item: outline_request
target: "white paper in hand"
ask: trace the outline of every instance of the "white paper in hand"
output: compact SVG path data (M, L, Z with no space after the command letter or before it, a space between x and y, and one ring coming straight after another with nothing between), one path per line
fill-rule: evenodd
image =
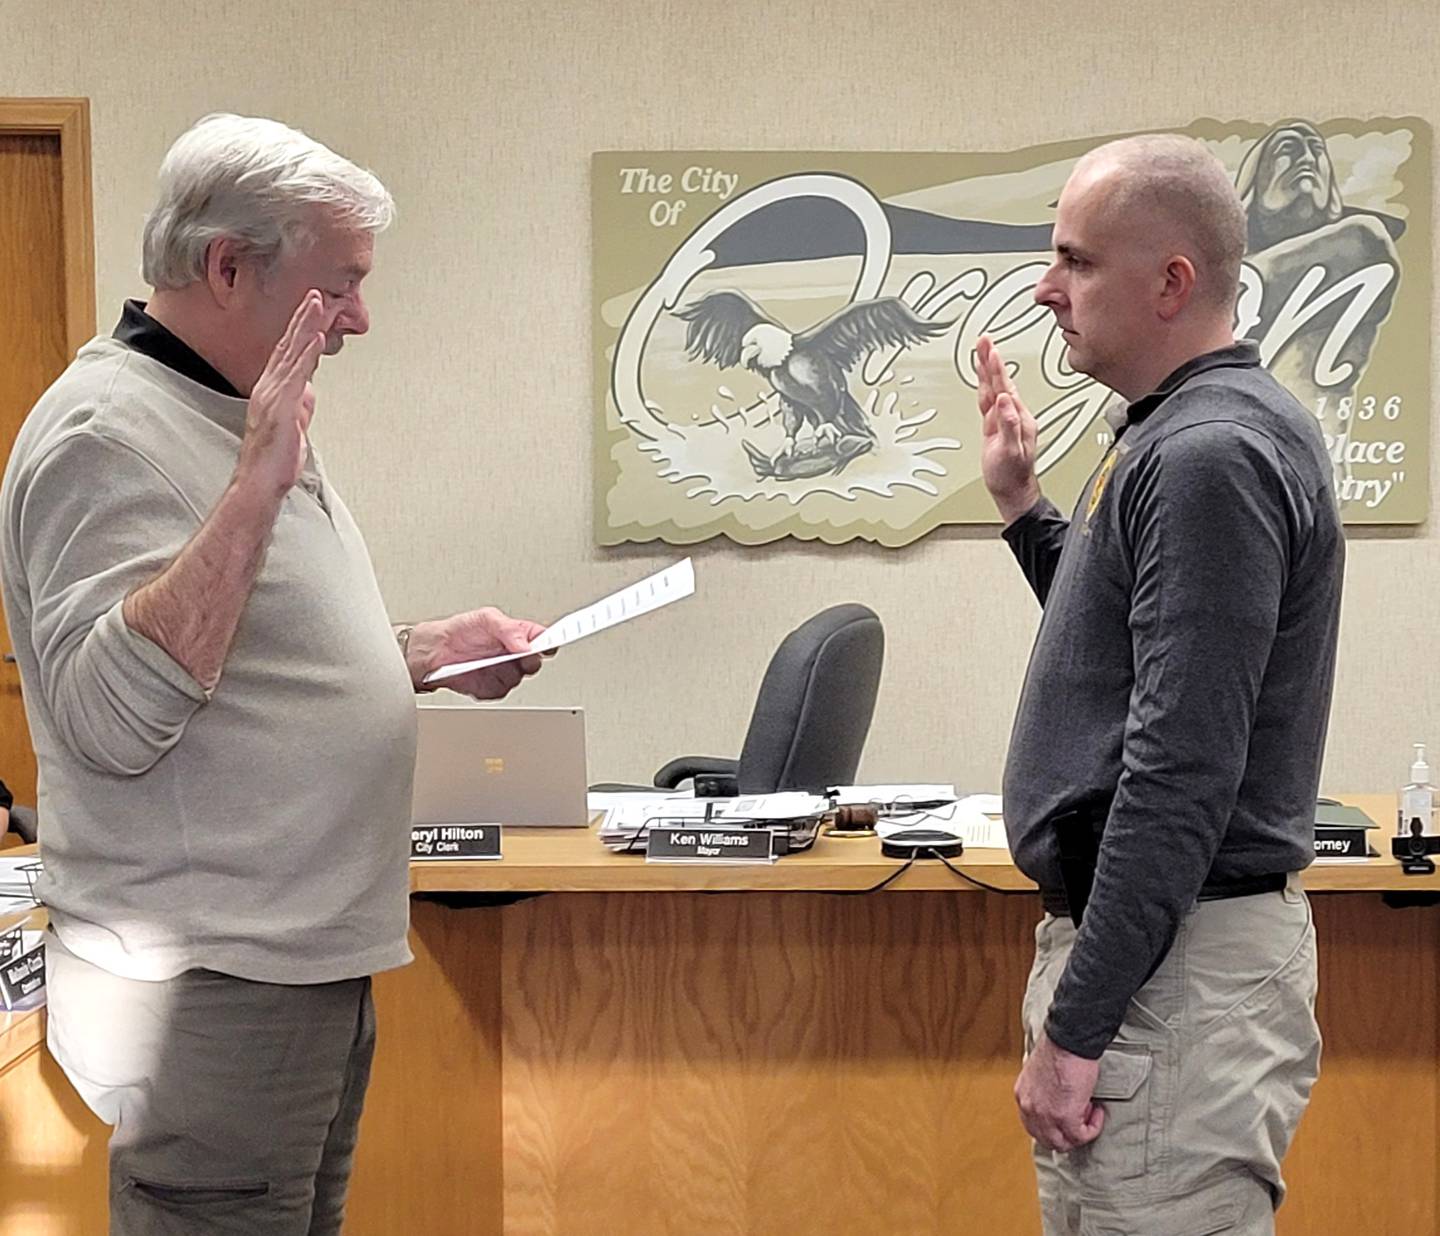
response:
M555 649L692 595L695 587L692 559L688 557L657 573L555 621L533 643L530 652L507 654L444 666L428 674L423 681L427 684L440 681L474 670L519 659L524 656Z

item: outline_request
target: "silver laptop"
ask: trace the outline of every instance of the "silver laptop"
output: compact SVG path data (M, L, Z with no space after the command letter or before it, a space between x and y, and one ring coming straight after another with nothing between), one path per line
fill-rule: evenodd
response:
M584 710L577 707L517 707L425 705L418 707L418 745L412 809L413 824L500 824L508 826L583 826L587 825Z

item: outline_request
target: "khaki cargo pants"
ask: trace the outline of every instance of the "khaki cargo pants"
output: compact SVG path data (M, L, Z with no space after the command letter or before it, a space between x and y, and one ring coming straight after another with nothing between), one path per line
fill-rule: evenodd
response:
M1267 1236L1274 1231L1273 1212L1285 1193L1280 1167L1317 1077L1321 1043L1315 1017L1316 945L1308 900L1293 874L1285 891L1199 904L1187 915L1164 962L1131 1002L1124 1023L1103 1057L1095 1097L1107 1109L1104 1130L1092 1144L1067 1154L1034 1149L1045 1236ZM1027 1049L1040 1031L1077 933L1069 920L1046 915L1036 930L1037 949L1023 1008Z

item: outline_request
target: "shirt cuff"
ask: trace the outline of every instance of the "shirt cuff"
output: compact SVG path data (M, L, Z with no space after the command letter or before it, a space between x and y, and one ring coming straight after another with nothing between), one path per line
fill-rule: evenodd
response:
M1035 526L1053 518L1060 517L1060 511L1050 500L1042 495L1030 509L1002 529L1001 535L1013 547L1018 541L1022 541Z
M1074 1031L1056 1024L1053 1007L1044 1024L1045 1034L1054 1045L1069 1053L1086 1059L1095 1060L1100 1058L1115 1036L1115 1031L1108 1032L1091 1029L1088 1033L1082 1028Z
M149 715L164 714L167 708L183 702L183 714L193 710L193 705L207 702L213 694L196 681L191 674L156 643L128 626L123 617L123 599L105 612L95 624L96 643L106 680L123 682L137 693L136 710Z

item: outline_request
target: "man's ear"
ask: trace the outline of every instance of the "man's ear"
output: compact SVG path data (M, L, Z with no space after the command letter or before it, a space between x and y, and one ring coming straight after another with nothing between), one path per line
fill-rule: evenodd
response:
M1186 307L1194 292L1197 280L1195 267L1189 258L1180 253L1169 258L1164 271L1164 278L1157 311L1163 321L1171 321Z
M220 306L229 306L239 294L242 280L245 275L244 264L238 245L233 238L222 236L212 240L206 250L205 263L205 279L212 296Z

